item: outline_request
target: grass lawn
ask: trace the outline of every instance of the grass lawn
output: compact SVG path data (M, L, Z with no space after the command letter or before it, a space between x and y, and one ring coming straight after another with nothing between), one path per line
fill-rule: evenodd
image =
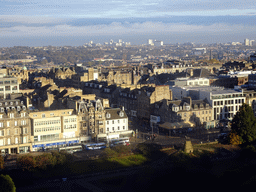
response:
M98 172L111 170L128 167L141 165L147 162L148 160L147 158L140 154L134 154L130 155L117 157L114 157L106 159L88 160L84 161L77 161L61 166L57 166L50 169L44 170L39 170L34 172L33 175L38 178L58 177L59 176L70 176L83 174L88 173Z

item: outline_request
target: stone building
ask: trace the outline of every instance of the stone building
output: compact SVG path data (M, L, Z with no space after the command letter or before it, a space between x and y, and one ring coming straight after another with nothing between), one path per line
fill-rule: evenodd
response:
M118 102L117 106L123 106L127 114L128 115L133 117L137 117L138 105L138 98L137 100L139 89L133 89L133 90L129 88L124 88L126 89L121 89L117 98Z
M20 100L16 99L14 100L1 100L0 103L0 149L2 154L21 153L29 152L31 149L31 137L30 120L27 109L24 102Z
M169 86L167 85L158 85L160 86L154 85L156 86L148 87L147 86L140 88L142 89L138 90L138 104L137 117L141 119L143 119L147 121L150 119L150 115L153 111L154 107L154 103L155 103L164 99L172 99L172 95L169 89Z
M105 81L109 83L107 84L115 84L119 85L126 84L130 85L135 84L139 81L140 77L140 75L136 74L135 71L131 70L126 71L114 70L116 71L111 70L110 71L103 73L101 73L99 77L99 81Z
M54 67L50 70L49 75L50 77L55 80L58 79L58 80L62 79L63 80L67 79L71 79L73 74L74 76L76 73L74 68L63 67L61 68L54 68Z
M104 134L106 133L105 126L105 109L104 109L102 101L98 99L99 100L86 100L84 99L77 102L77 113L79 117L79 121L81 133L82 136L89 136L92 140L97 141L97 135L100 134Z
M212 122L212 108L207 101L203 100L193 100L189 97L185 97L181 100L167 100L165 99L161 102L156 103L155 105L154 116L159 117L161 122L167 122L171 123L182 122L186 123L191 124L191 127L197 126L196 127L204 126L205 128L209 128L215 125Z

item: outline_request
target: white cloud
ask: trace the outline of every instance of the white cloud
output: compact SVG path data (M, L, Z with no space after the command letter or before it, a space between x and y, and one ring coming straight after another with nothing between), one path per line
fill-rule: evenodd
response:
M0 22L13 23L33 24L42 24L53 23L57 23L65 21L63 18L54 17L48 16L33 16L15 15L0 15Z
M228 24L213 24L208 26L200 25L191 25L179 23L180 24L174 23L150 22L136 23L123 23L114 22L108 25L104 24L100 25L78 26L74 26L63 24L64 25L46 26L35 27L33 26L17 26L6 28L0 28L0 36L14 37L21 36L82 36L91 35L89 36L102 35L112 35L141 34L174 33L183 33L181 32L190 33L204 32L207 33L221 33L246 32L256 32L256 26L245 26L241 24L232 25Z

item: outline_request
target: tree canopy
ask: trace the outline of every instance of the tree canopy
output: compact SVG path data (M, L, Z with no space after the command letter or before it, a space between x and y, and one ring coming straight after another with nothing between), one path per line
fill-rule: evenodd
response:
M252 108L247 104L244 103L236 114L233 119L231 128L232 130L231 132L235 133L239 136L242 143L243 144L248 144L256 140L256 119L253 112Z
M0 177L0 191L7 192L15 192L16 190L16 188L13 181L9 175L5 175L1 174Z

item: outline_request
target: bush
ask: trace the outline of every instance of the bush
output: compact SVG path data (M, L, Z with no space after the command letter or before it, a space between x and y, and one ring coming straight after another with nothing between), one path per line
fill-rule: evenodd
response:
M232 145L238 145L242 144L241 138L240 137L235 131L231 131L228 136L227 139L228 139L228 143Z
M4 169L4 159L2 155L0 155L0 169Z
M16 191L16 187L15 187L14 183L9 175L5 175L1 174L0 177L0 191L7 192L14 192Z
M56 156L55 158L52 154L46 153L45 154L38 156L36 156L36 164L38 168L42 169L46 169L48 165L49 166L53 166L52 167L56 165Z
M118 153L114 150L113 150L110 148L105 148L102 155L104 157L102 158L108 159L106 158L116 157Z
M28 170L32 170L34 168L42 169L46 169L48 167L53 167L57 165L62 165L68 162L72 162L73 158L72 155L64 152L59 153L54 151L55 152L49 153L45 153L45 154L34 157L30 155L26 155L22 156L17 159L17 166L20 168Z
M113 150L119 154L119 155L122 154L126 154L131 153L131 147L130 146L118 145L120 146L116 146L111 149Z
M29 155L26 155L22 156L18 158L16 163L19 168L30 170L36 167L36 162L35 158Z

